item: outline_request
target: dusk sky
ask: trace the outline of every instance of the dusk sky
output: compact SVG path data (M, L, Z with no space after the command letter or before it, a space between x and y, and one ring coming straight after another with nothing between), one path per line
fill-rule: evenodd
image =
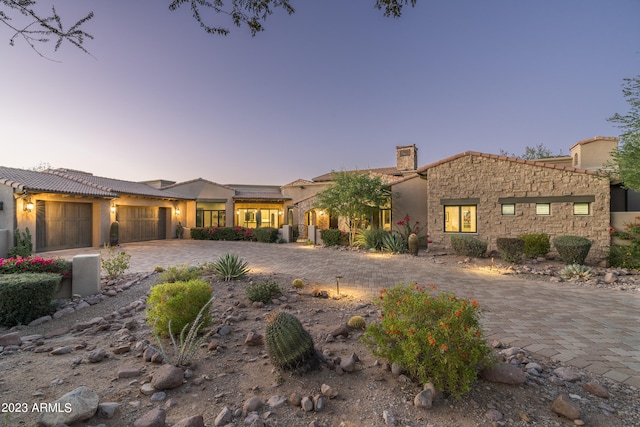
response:
M91 57L68 43L53 53L53 43L38 46L53 61L38 56L22 39L9 47L10 30L0 25L0 166L31 168L41 164L83 170L101 176L135 181L157 179L184 181L200 177L223 184L285 184L299 178L309 179L333 170L395 166L395 145L417 144L419 167L468 150L498 154L502 149L519 155L526 147L541 144L564 155L575 142L598 135L617 136L621 132L606 118L629 110L621 91L624 78L640 75L640 0L419 0L416 8L406 8L401 19L384 18L372 0L294 0L295 14L290 16L280 10L266 20L266 31L252 38L247 30L232 27L229 37L207 35L192 18L188 6L170 13L167 0L60 0L52 2L67 25L93 10L96 16L83 27L96 38L85 43ZM49 11L49 1L39 1L40 10Z

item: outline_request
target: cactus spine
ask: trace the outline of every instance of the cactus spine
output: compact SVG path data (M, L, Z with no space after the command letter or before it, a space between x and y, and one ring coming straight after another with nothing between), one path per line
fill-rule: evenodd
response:
M278 368L284 370L289 370L299 373L303 373L315 369L319 367L319 358L316 352L312 338L309 333L305 330L299 320L291 314L281 311L276 311L269 314L266 319L265 343L268 354L273 364Z

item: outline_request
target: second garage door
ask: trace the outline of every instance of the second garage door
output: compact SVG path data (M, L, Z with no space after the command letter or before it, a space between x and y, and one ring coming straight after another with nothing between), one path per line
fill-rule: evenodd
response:
M119 223L119 242L122 243L151 240L166 239L166 226L167 208L132 206L117 206L117 220Z

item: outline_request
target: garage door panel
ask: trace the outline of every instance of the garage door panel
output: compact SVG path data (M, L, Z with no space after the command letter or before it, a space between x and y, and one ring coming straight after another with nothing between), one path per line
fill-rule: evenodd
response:
M92 246L92 203L86 203L43 201L37 201L36 210L36 245L38 251L48 251Z
M117 219L119 223L119 241L122 243L151 240L166 239L166 208L152 207L126 206L118 206L117 211Z

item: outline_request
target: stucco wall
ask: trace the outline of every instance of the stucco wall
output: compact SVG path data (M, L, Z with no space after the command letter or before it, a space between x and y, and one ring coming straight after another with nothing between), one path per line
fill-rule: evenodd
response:
M391 186L392 191L395 195L392 197L391 210L391 225L393 230L401 230L397 222L403 220L407 214L410 218L410 223L412 227L418 222L420 227L423 227L419 234L426 237L427 231L424 227L427 222L427 181L418 176L416 176Z
M514 237L526 233L548 233L552 238L562 235L576 235L586 237L594 241L590 255L595 258L603 256L610 243L609 230L609 205L610 197L608 181L587 173L546 167L507 160L496 156L488 157L469 154L434 166L426 170L428 193L428 228L433 242L450 247L450 233L444 233L444 209L441 203L443 199L477 198L477 232L471 235L489 243L489 250L496 249L497 237ZM501 216L501 205L497 199L511 197L577 196L592 195L596 198L591 204L590 215L584 216L573 215L573 202L557 202L551 204L551 216L536 215L534 203L516 203L516 216Z

